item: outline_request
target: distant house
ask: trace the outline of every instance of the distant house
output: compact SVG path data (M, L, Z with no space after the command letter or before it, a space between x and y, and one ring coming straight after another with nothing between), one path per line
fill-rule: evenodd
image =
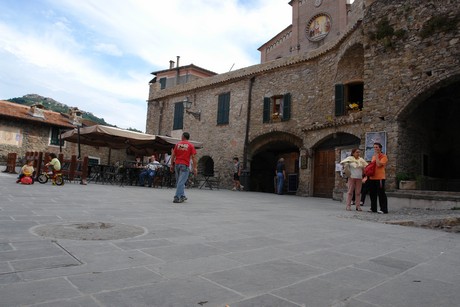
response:
M75 128L78 122L85 126L94 124L81 118L78 109L74 108L67 114L47 110L40 104L29 106L19 104L6 101L0 100L0 162L5 162L8 153L17 153L18 158L24 157L26 152L30 151L62 153L66 156L77 155L78 147L76 143L65 142L60 140L60 133ZM109 152L107 148L103 148L81 145L81 156L89 156L93 163L107 164ZM126 160L126 152L122 150L113 150L111 153L111 161Z

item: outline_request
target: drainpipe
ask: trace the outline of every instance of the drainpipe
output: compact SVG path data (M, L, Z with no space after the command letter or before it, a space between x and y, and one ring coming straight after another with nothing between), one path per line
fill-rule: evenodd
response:
M179 62L180 56L177 56L176 74L176 85L180 84L179 83L180 70L179 66Z
M253 85L256 77L252 77L249 82L248 96L247 113L246 129L245 136L244 144L243 161L243 169L247 171L248 151L249 139L250 123L251 111L252 97L252 93Z

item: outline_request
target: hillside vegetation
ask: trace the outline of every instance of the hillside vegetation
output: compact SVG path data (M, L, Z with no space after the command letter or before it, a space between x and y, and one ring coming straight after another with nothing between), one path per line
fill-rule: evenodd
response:
M29 94L22 97L12 98L7 100L7 101L24 105L30 106L36 104L40 104L44 106L48 110L49 110L61 113L68 114L70 107L51 98L45 97L35 94ZM82 113L82 117L98 124L110 126L114 125L109 124L102 118L97 117L91 113L86 111L80 110Z

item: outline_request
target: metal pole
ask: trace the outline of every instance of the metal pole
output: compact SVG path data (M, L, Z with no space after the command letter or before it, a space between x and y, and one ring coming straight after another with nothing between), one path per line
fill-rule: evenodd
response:
M80 126L77 126L78 142L78 158L80 161L81 157L81 153L80 142Z

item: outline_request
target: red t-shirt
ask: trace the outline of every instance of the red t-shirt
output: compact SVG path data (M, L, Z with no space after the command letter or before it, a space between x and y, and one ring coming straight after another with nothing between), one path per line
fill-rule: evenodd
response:
M178 143L177 143L174 148L175 160L175 164L182 164L188 166L190 165L190 160L191 156L196 154L196 150L194 146L194 145L187 141L182 141Z

